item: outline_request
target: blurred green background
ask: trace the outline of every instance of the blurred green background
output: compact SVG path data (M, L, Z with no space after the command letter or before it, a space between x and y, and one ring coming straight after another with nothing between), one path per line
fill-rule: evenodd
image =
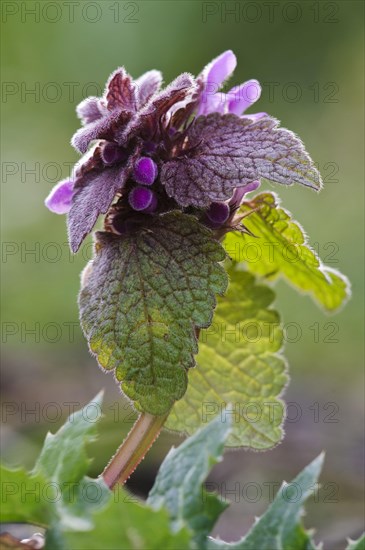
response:
M79 158L68 142L78 126L74 106L87 95L99 95L110 72L123 64L134 77L154 67L162 70L167 83L183 70L197 74L206 63L227 48L235 51L239 63L231 85L256 77L263 86L263 95L255 110L269 112L302 137L325 178L325 189L318 195L302 187L276 188L284 204L303 225L322 258L334 268L340 268L352 280L353 298L339 314L329 318L310 301L279 282L276 305L287 327L287 352L292 380L286 392L286 400L297 404L288 411L293 420L299 410L297 421L286 422L286 438L280 446L264 454L245 451L228 452L223 463L216 467L210 479L231 489L254 481L262 487L262 498L242 494L223 515L214 532L229 541L239 538L270 501L267 482L289 480L324 448L327 454L319 498L309 502L306 526L316 528L316 539L332 550L344 548L346 536L356 537L362 529L363 507L362 491L363 375L363 166L360 160L363 152L363 5L361 1L312 2L206 2L177 0L124 2L2 2L2 242L3 454L5 461L31 466L47 429L56 430L68 412L67 403L86 403L103 386L106 390L106 413L99 442L93 446L92 474L98 474L132 423L111 376L105 376L90 356L78 325L77 296L80 273L91 253L88 243L75 258L67 252L65 219L51 214L42 203L54 183L69 174L69 166ZM143 496L149 488L162 457L178 438L165 432L128 484L132 491Z

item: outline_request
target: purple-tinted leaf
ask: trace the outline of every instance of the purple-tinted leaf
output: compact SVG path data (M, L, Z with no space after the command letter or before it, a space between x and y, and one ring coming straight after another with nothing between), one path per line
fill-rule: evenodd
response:
M230 198L235 188L243 187L260 178L265 178L275 182L290 185L295 182L317 189L321 188L321 177L299 138L289 131L278 127L278 121L269 117L262 118L255 122L231 114L223 115L213 113L205 117L199 117L188 131L188 140L184 142L184 147L179 157L165 163L161 170L161 182L165 185L167 193L183 206L193 205L203 207L214 201L223 201Z
M126 128L118 132L116 139L120 145L125 145L127 142L138 134L141 138L147 140L156 137L161 119L174 104L186 100L191 97L196 90L196 84L194 79L189 73L184 73L179 76L166 88L151 98L144 108L139 111L133 118Z
M84 124L88 124L93 122L97 120L103 116L103 109L100 103L100 99L96 97L89 97L84 100L77 106L76 111L78 116Z
M92 98L83 101L78 107L77 112L80 117L86 124L86 126L78 130L74 135L71 141L72 145L81 153L86 153L91 141L98 139L104 139L109 141L113 141L116 130L120 131L132 117L136 109L137 100L135 87L130 76L125 72L124 68L120 68L112 73L107 84L104 99ZM98 111L101 113L98 117Z
M119 109L115 109L94 122L86 125L86 126L79 129L74 135L71 141L72 145L81 153L85 153L87 150L91 141L98 139L104 139L108 141L112 141L117 128L124 125L131 119L132 113L128 111L122 111Z
M107 106L109 110L120 109L128 111L135 111L137 102L136 91L132 79L126 72L124 68L120 68L113 72L108 81L106 95Z
M106 168L100 172L91 172L88 176L88 184L84 187L80 187L75 193L72 206L68 216L68 227L70 247L74 253L76 253L85 237L91 232L100 214L105 214L111 205L117 192L123 188L126 180L126 169L119 167Z
M139 107L143 107L146 103L155 93L159 91L162 83L162 75L160 71L152 70L145 73L135 80L135 84L137 92L138 97L138 101Z

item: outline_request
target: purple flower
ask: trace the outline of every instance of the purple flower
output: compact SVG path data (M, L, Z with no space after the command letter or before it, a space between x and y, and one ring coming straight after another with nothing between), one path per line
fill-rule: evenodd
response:
M74 191L74 182L70 179L66 179L59 182L52 190L46 199L45 204L50 211L54 213L61 214L68 213L71 207L72 203L72 199Z
M84 100L76 110L84 125L72 138L73 145L81 152L86 153L74 170L72 178L57 184L45 203L55 213L68 213L68 229L71 248L75 253L83 240L92 230L100 214L106 214L105 229L122 234L121 228L134 227L150 216L155 216L174 209L187 209L208 225L226 227L246 193L257 188L262 177L288 186L296 182L319 190L321 184L320 176L302 143L292 132L279 127L278 121L263 113L242 116L243 112L260 98L261 88L256 80L250 80L222 95L218 90L236 67L236 58L230 50L211 61L197 79L187 73L183 73L164 89L160 90L162 78L158 71L149 71L135 81L121 67L109 77L103 97Z
M207 115L214 112L218 112L222 114L229 113L233 113L237 115L241 115L260 98L261 92L261 86L257 80L250 80L240 85L234 87L226 94L219 91L225 81L232 75L237 63L236 58L232 51L228 50L216 58L205 67L198 79L201 89L198 107L198 114ZM258 113L257 115L248 115L257 119L266 115L266 113Z

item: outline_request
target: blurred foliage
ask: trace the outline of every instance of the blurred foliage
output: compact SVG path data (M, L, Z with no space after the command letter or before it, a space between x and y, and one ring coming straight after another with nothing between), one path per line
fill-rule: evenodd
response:
M4 401L17 403L13 414L4 419L5 458L29 457L30 464L51 416L21 416L20 404L86 402L104 385L111 405L120 399L111 377L104 377L89 354L79 328L76 300L80 273L91 253L87 244L75 258L68 253L64 218L53 215L44 208L43 201L55 181L69 174L69 165L79 158L68 143L78 124L74 107L84 96L100 92L110 72L123 64L134 77L151 68L161 69L167 82L184 70L197 74L208 61L227 48L235 51L239 62L231 85L256 77L263 84L263 94L256 108L278 117L284 126L299 133L320 168L326 184L319 196L306 189L268 186L280 195L282 203L305 228L325 263L341 269L353 283L353 299L333 319L318 311L309 298L300 296L281 282L276 285L277 305L287 328L287 355L293 376L286 399L299 403L305 413L300 421L287 425L287 440L277 449L262 456L234 453L227 463L233 472L230 479L236 480L245 462L245 479L287 479L325 447L329 452L324 475L340 484L338 505L313 504L313 515L320 537L330 541L333 549L343 547L344 531L355 538L360 530L362 501L358 491L360 473L362 345L363 331L363 169L360 161L363 150L363 3L359 1L300 1L297 16L287 2L278 2L271 21L267 2L220 2L180 1L94 2L100 9L96 13L87 1L75 2L73 22L65 2L59 2L58 17L49 5L53 2L2 2L2 65L3 69L2 118L2 278L3 385ZM249 522L267 503L250 504L240 500L222 518L216 530L224 539L242 532L242 506ZM129 426L122 414L116 432L112 408L104 421L105 430L94 468L100 469ZM307 411L316 400L323 419L325 403L334 402L339 406L338 423L313 422L313 411ZM163 436L136 476L143 480L172 440ZM328 516L341 517L337 531L325 532ZM235 18L224 11L237 4L240 9ZM203 16L208 4L214 7L215 14ZM39 19L24 10L39 9ZM62 406L64 418L69 411ZM34 327L35 334L26 333Z

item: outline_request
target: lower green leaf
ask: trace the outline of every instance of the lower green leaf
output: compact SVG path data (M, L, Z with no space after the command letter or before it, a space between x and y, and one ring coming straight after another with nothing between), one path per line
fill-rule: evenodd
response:
M59 431L55 434L48 433L39 457L34 468L34 473L43 475L54 491L54 495L50 503L57 519L58 527L77 529L88 528L91 524L91 513L104 505L109 497L109 490L101 478L94 480L85 475L89 466L90 461L87 456L85 448L86 444L94 440L96 436L96 423L101 417L102 393L82 409L71 415Z
M167 511L163 510L155 511L148 507L127 501L128 493L117 493L119 498L125 499L125 502L112 502L101 512L94 515L94 529L81 532L69 532L64 534L67 546L73 550L159 550L164 549L168 550L179 549L183 550L191 548L190 544L191 536L188 530L184 527L177 531L172 532Z
M226 256L221 244L213 238L211 231L198 222L196 218L179 212L171 212L152 219L149 226L143 226L123 236L118 236L108 233L97 233L96 256L87 268L79 300L82 326L91 350L96 356L101 367L114 373L124 393L133 400L136 408L154 415L163 415L171 408L174 402L182 397L186 390L187 382L187 370L194 365L194 356L197 352L195 329L210 326L215 305L215 293L223 294L227 286L227 277L223 267L219 264Z
M27 523L42 526L46 526L52 521L54 514L50 499L53 498L54 490L44 476L38 473L34 475L22 469L12 470L4 466L0 466L1 490L1 508L0 519L2 523Z
M224 448L224 444L230 430L230 421L223 422L219 416L175 449L171 449L161 466L154 485L146 502L156 510L165 507L169 512L173 532L180 530L186 524L194 534L193 540L200 546L205 545L206 537L210 532L219 516L227 506L213 494L209 494L201 488L213 465L221 459Z
M224 245L228 253L236 262L245 262L249 270L270 279L274 279L281 276L301 291L310 294L313 299L329 311L334 311L346 302L350 294L350 285L348 279L337 270L324 266L321 261L309 245L304 231L300 225L294 221L291 214L280 206L280 201L274 193L262 193L249 202L243 203L239 212L244 216L244 225L257 239L246 233L231 232L226 235Z
M365 535L363 535L356 541L350 540L348 541L349 543L346 549L347 550L365 550Z
M111 493L102 478L92 479L85 475L90 463L85 450L85 445L96 438L96 423L101 417L101 407L102 395L101 393L80 411L72 414L56 434L48 433L42 449L33 471L28 473L23 470L10 470L5 467L2 471L2 521L17 523L28 523L44 526L47 530L47 540L53 541L46 546L54 550L64 548L64 543L62 535L63 530L77 530L90 529L92 525L92 516L94 512L103 508L109 500Z
M170 429L191 434L218 413L224 419L230 415L233 421L231 433L226 442L227 446L243 446L259 449L265 449L275 446L283 436L282 425L284 414L283 402L278 398L287 382L286 363L280 352L283 342L283 335L278 314L269 307L274 299L274 292L269 287L256 283L253 275L239 270L236 267L229 271L230 283L226 296L219 300L213 323L209 329L201 333L196 368L189 372L189 385L185 396L175 404L165 425Z
M210 539L207 548L212 549L253 550L315 550L316 548L308 533L301 527L300 519L303 512L302 507L305 501L312 493L316 486L323 463L324 456L322 453L310 464L289 484L284 483L278 492L273 502L264 514L259 518L246 536L236 543L226 543L220 540Z

